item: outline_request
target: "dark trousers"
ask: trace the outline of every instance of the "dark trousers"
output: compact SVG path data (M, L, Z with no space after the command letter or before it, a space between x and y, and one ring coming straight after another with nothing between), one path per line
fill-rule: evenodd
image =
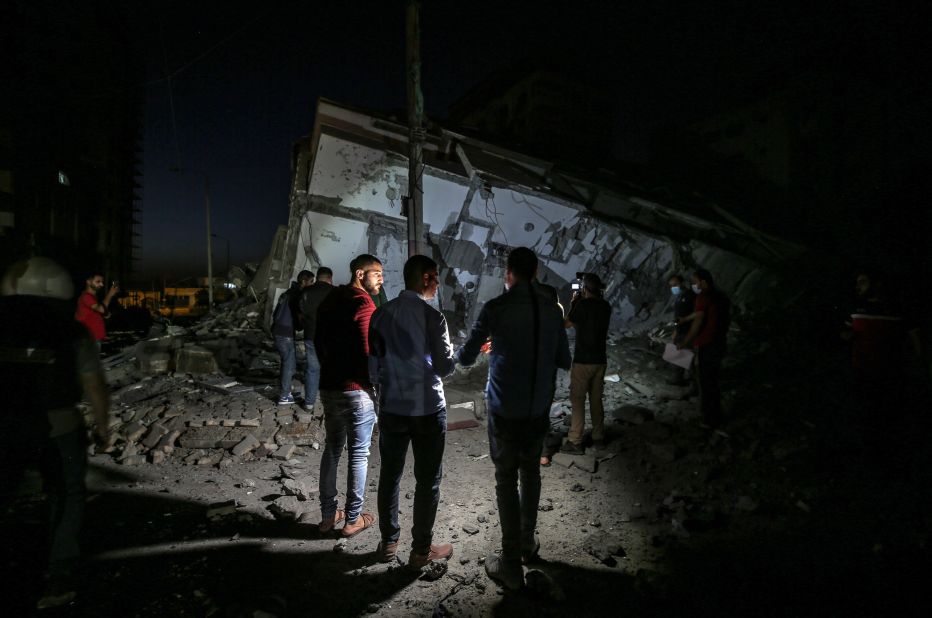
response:
M0 474L0 506L5 507L22 478L27 467L38 465L42 474L44 490L48 497L49 509L49 573L53 575L68 574L76 565L80 554L79 535L83 519L86 497L85 477L87 466L86 450L87 442L83 427L50 439L40 445L35 445L35 439L28 443L26 449L11 448L12 456L1 458L2 470Z
M427 416L412 417L383 413L379 415L379 442L381 465L377 499L380 531L383 540L387 542L397 542L400 535L400 528L398 523L399 487L410 442L414 459L414 474L416 483L413 509L412 550L417 553L428 553L439 500L446 427L446 410L439 413Z
M544 439L550 427L548 417L524 419L507 419L490 413L488 420L488 428L491 458L495 466L496 494L502 533L502 556L504 560L519 560L522 546L533 547L541 487L540 462Z
M712 427L718 427L722 421L721 389L719 382L721 363L724 355L721 346L713 344L696 348L696 361L699 385L702 417L705 423Z

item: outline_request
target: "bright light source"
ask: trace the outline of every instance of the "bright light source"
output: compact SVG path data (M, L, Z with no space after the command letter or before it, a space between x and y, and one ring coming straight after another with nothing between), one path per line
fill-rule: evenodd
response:
M58 181L60 185L66 186L70 186L70 181L67 175L62 171L58 171Z

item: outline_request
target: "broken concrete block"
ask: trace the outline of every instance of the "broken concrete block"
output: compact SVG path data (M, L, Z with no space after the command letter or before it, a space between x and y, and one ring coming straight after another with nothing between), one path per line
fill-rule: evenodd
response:
M247 434L232 450L232 454L236 456L240 456L259 447L261 443L256 437L251 434Z
M123 449L117 460L120 460L137 455L138 453L138 446L134 443L130 442L125 444Z
M185 448L200 449L208 449L219 448L222 441L231 430L223 427L206 427L189 427L180 438L180 442Z
M150 427L148 432L142 443L146 447L150 449L156 446L164 435L169 433L168 429L159 423L155 423Z
M139 370L146 374L152 375L166 373L169 371L171 360L171 355L163 351L137 357L137 362Z
M237 421L238 425L236 426L245 427L260 427L261 423L260 418L253 418L251 419L241 419Z
M479 528L472 524L462 524L463 531L470 535L478 534Z
M288 445L283 445L276 451L274 453L273 458L286 461L292 458L293 455L296 448L295 444L286 444Z
M127 442L134 442L140 438L145 433L147 428L143 423L136 421L124 428L123 435Z
M653 420L654 416L652 412L648 409L640 406L630 405L624 405L613 412L614 418L632 424L639 425L649 421Z
M297 521L302 513L304 509L295 496L285 496L277 499L269 505L268 509L273 515L277 519L284 521Z
M621 543L618 538L604 531L600 530L592 534L586 538L583 544L583 550L598 559L599 561L608 566L615 566L617 563L613 556L622 557L626 555Z
M451 431L459 429L478 427L479 423L475 414L475 405L473 401L455 404L448 407L447 414L447 430Z
M313 422L314 418L313 414L305 412L300 412L295 415L298 422L305 424L309 424Z
M590 472L596 472L597 462L593 455L574 455L558 452L553 455L552 462L565 467L574 466L582 470Z
M134 455L122 459L122 464L129 466L135 466L142 465L146 463L146 457L143 455Z
M218 452L210 454L197 460L197 465L202 466L214 466L218 464L222 459L224 455L224 451L218 451Z
M164 452L167 454L172 452L174 448L174 444L181 434L181 431L173 431L163 436L162 436L155 448Z
M176 351L175 358L175 366L177 372L199 374L218 373L219 369L215 358L212 352L202 347L196 346L187 346Z
M303 423L297 422L282 427L275 436L275 440L279 445L289 444L303 446L308 446L319 440L318 431L319 427L315 424Z
M166 458L166 453L162 451L158 450L153 450L150 454L151 463L156 465L160 464L164 462Z

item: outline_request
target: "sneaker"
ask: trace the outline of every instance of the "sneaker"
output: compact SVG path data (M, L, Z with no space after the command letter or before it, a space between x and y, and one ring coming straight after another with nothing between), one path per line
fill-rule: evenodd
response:
M379 560L384 563L393 562L396 558L398 546L398 542L390 542L382 540L380 543L376 551Z
M507 561L497 554L490 554L485 561L485 570L489 578L495 581L507 589L512 590L520 590L524 585L524 574L523 569L519 561Z
M302 407L303 407L304 411L309 413L313 413L314 409L314 405L305 403Z
M277 403L280 405L286 405L295 404L295 400L292 394L283 395L278 399Z
M443 560L447 560L453 555L453 546L449 544L434 545L430 545L428 553L416 553L413 549L409 555L408 563L408 567L417 570L435 561Z
M577 455L585 455L585 450L582 445L575 444L568 440L561 446L561 452L566 454Z

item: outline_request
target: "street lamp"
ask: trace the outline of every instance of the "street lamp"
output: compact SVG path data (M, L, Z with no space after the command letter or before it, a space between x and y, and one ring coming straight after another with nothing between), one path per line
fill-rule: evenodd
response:
M213 281L212 258L212 239L210 213L210 207L209 184L207 172L203 170L182 168L176 166L169 169L176 173L190 172L198 173L203 176L204 184L206 224L207 258L208 299L208 313L212 313L213 307Z

